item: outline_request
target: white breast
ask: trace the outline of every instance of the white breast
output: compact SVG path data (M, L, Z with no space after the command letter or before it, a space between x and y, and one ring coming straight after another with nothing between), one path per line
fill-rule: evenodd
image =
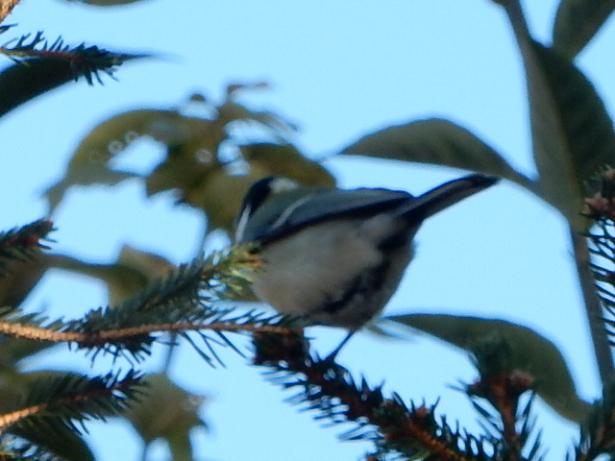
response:
M321 323L351 327L357 327L382 309L396 288L410 257L410 243L396 248L394 254L384 252L377 246L392 235L400 232L400 223L386 214L365 221L353 219L323 223L311 226L277 241L267 244L263 250L264 268L255 278L254 291L260 299L270 304L282 313L295 316L308 315ZM344 318L322 313L322 307L328 300L341 298L358 275L366 271L372 271L382 267L387 273L386 281L382 287L382 292L374 296L363 297L352 301L356 306L346 310L364 310L361 315L346 312ZM412 231L403 228L410 241ZM383 265L385 258L391 259L390 264Z

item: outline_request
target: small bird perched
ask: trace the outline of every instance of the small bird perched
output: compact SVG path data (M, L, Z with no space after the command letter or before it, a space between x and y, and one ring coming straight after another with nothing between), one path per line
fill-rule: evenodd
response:
M434 214L496 183L497 178L474 174L447 182L417 197L403 191L364 188L351 190L302 187L286 178L270 177L257 181L246 194L237 222L235 238L236 243L255 242L260 246L264 267L255 277L253 288L257 297L283 314L304 317L314 324L343 327L354 332L380 312L396 290L412 255L412 240L422 222Z

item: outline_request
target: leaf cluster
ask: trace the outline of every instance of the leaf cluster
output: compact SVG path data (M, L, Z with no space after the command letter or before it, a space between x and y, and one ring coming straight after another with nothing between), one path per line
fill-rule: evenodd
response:
M63 178L47 190L46 194L51 210L58 206L67 190L73 186L114 185L128 179L135 179L143 182L148 196L171 191L179 201L205 213L210 231L218 228L228 231L232 229L244 195L253 182L265 176L285 176L309 185L331 186L335 183L332 175L317 162L312 161L291 142L289 137L294 130L293 125L275 112L249 108L238 100L242 92L264 88L266 84L258 83L230 83L225 90L223 100L217 103L200 95L192 95L189 101L178 108L144 108L118 114L100 123L82 140L73 154ZM114 167L113 162L139 140L155 141L165 147L166 156L148 175L143 175Z

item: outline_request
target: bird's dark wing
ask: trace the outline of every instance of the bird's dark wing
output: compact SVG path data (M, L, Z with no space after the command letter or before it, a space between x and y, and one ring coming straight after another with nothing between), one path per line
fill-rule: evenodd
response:
M311 193L307 194L284 193L271 198L272 203L259 209L252 217L244 233L243 241L268 241L277 239L289 234L305 226L335 218L350 216L367 217L393 209L414 199L412 195L402 191L394 191L383 189L330 190L326 189L316 189Z

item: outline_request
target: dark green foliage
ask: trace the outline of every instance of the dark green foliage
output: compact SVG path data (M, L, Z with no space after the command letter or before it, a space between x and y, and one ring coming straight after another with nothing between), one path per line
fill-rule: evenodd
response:
M165 374L155 374L146 377L144 380L147 386L141 397L125 414L146 444L162 438L167 442L174 461L191 460L199 457L193 451L190 441L190 433L192 429L208 427L198 413L205 397L191 393L174 382Z
M603 169L600 175L597 175L593 184L595 193L591 198L586 199L585 214L593 220L594 225L586 235L590 243L589 250L593 257L590 263L596 283L596 287L606 316L605 321L609 336L611 345L615 344L614 335L615 337L615 271L614 267L615 261L615 170L610 166Z
M504 338L490 337L482 337L473 348L473 360L480 378L474 383L463 387L469 397L474 408L481 417L481 425L497 454L496 459L538 461L543 459L544 451L541 446L541 433L535 431L536 420L532 412L532 406L535 394L536 380L534 376L518 368L514 350L517 345Z
M102 73L112 77L117 67L129 60L145 57L145 55L118 53L111 52L95 46L88 46L84 44L74 46L66 45L60 37L51 43L47 42L42 33L38 32L33 36L26 34L15 40L9 42L0 48L0 53L5 54L17 63L0 71L0 117L16 107L28 101L65 83L83 78L91 85L95 82L102 83Z
M549 405L562 416L576 422L582 421L586 415L589 404L579 397L571 372L564 357L556 345L550 340L534 330L525 326L501 319L445 314L427 314L418 312L402 315L388 316L387 319L432 335L453 345L461 348L474 355L485 342L502 341L507 345L507 360L511 368L530 374L535 381L535 392Z
M226 292L241 290L246 277L245 270L238 266L236 261L225 268L233 256L220 260L216 255L206 260L199 259L189 265L181 266L165 278L154 282L142 292L117 306L93 309L81 319L65 323L61 331L82 333L90 336L91 340L78 343L78 347L90 349L94 357L101 352L126 355L138 362L149 354L152 343L163 338L153 332L170 330L176 325L185 325L185 330L177 329L179 336L187 340L207 362L213 365L214 361L223 364L213 349L213 345L227 345L234 348L224 333L225 327L217 328L208 335L207 330L208 325L225 323L228 330L255 327L287 325L288 320L278 315L267 315L252 311L235 314L235 309L215 307L214 303L224 298ZM159 325L159 328L140 334L121 335L121 330ZM202 342L202 346L197 345L189 334L195 334ZM109 339L99 336L101 332L111 333ZM242 250L235 250L241 255ZM113 331L118 333L114 338Z
M549 48L530 40L526 49L528 80L532 117L532 125L534 144L534 154L546 200L556 205L574 225L577 230L583 230L579 216L585 191L585 183L605 165L615 162L615 135L611 118L592 84L578 68Z
M29 426L25 427L18 426L9 428L7 435L2 441L4 445L10 445L12 441L23 449L28 448L26 449L33 452L28 459L36 460L43 459L69 461L94 461L94 456L88 446L80 435L67 426L55 424L45 427L45 430L38 430L38 423L34 423L34 427ZM9 443L5 442L8 438Z
M611 15L615 8L615 0L561 0L557 12L553 30L553 43L555 48L562 53L570 58L574 58L591 41L595 35Z
M4 232L0 233L0 276L5 275L6 267L7 263L13 261L24 261L29 259L40 250L49 248L43 242L46 238L53 228L52 222L47 220L37 220L27 225Z
M585 423L581 426L579 440L574 449L574 453L568 456L569 460L573 459L576 461L588 461L596 459L603 455L607 455L609 460L615 457L615 381L612 381L604 386L602 399L595 403Z
M117 414L127 407L129 400L136 397L140 380L140 374L130 370L122 376L118 373L110 373L104 376L90 377L71 374L56 376L34 382L24 391L22 399L15 405L14 412L29 407L36 407L40 408L30 415L20 419L8 427L19 428L26 430L30 427L39 427L47 425L51 429L55 424L63 425L76 432L83 430L83 422L92 419L103 419Z
M513 181L536 193L536 183L514 169L497 151L464 127L445 119L430 118L384 128L368 134L343 149L342 153L348 155L364 155L380 158L441 165L481 172Z
M21 397L8 406L4 406L0 421L3 433L0 437L0 445L6 452L15 452L15 459L38 459L80 461L93 460L92 455L87 447L76 435L83 431L85 421L94 419L101 420L120 413L139 395L140 375L132 370L122 375L115 373L94 377L57 373L22 384Z

